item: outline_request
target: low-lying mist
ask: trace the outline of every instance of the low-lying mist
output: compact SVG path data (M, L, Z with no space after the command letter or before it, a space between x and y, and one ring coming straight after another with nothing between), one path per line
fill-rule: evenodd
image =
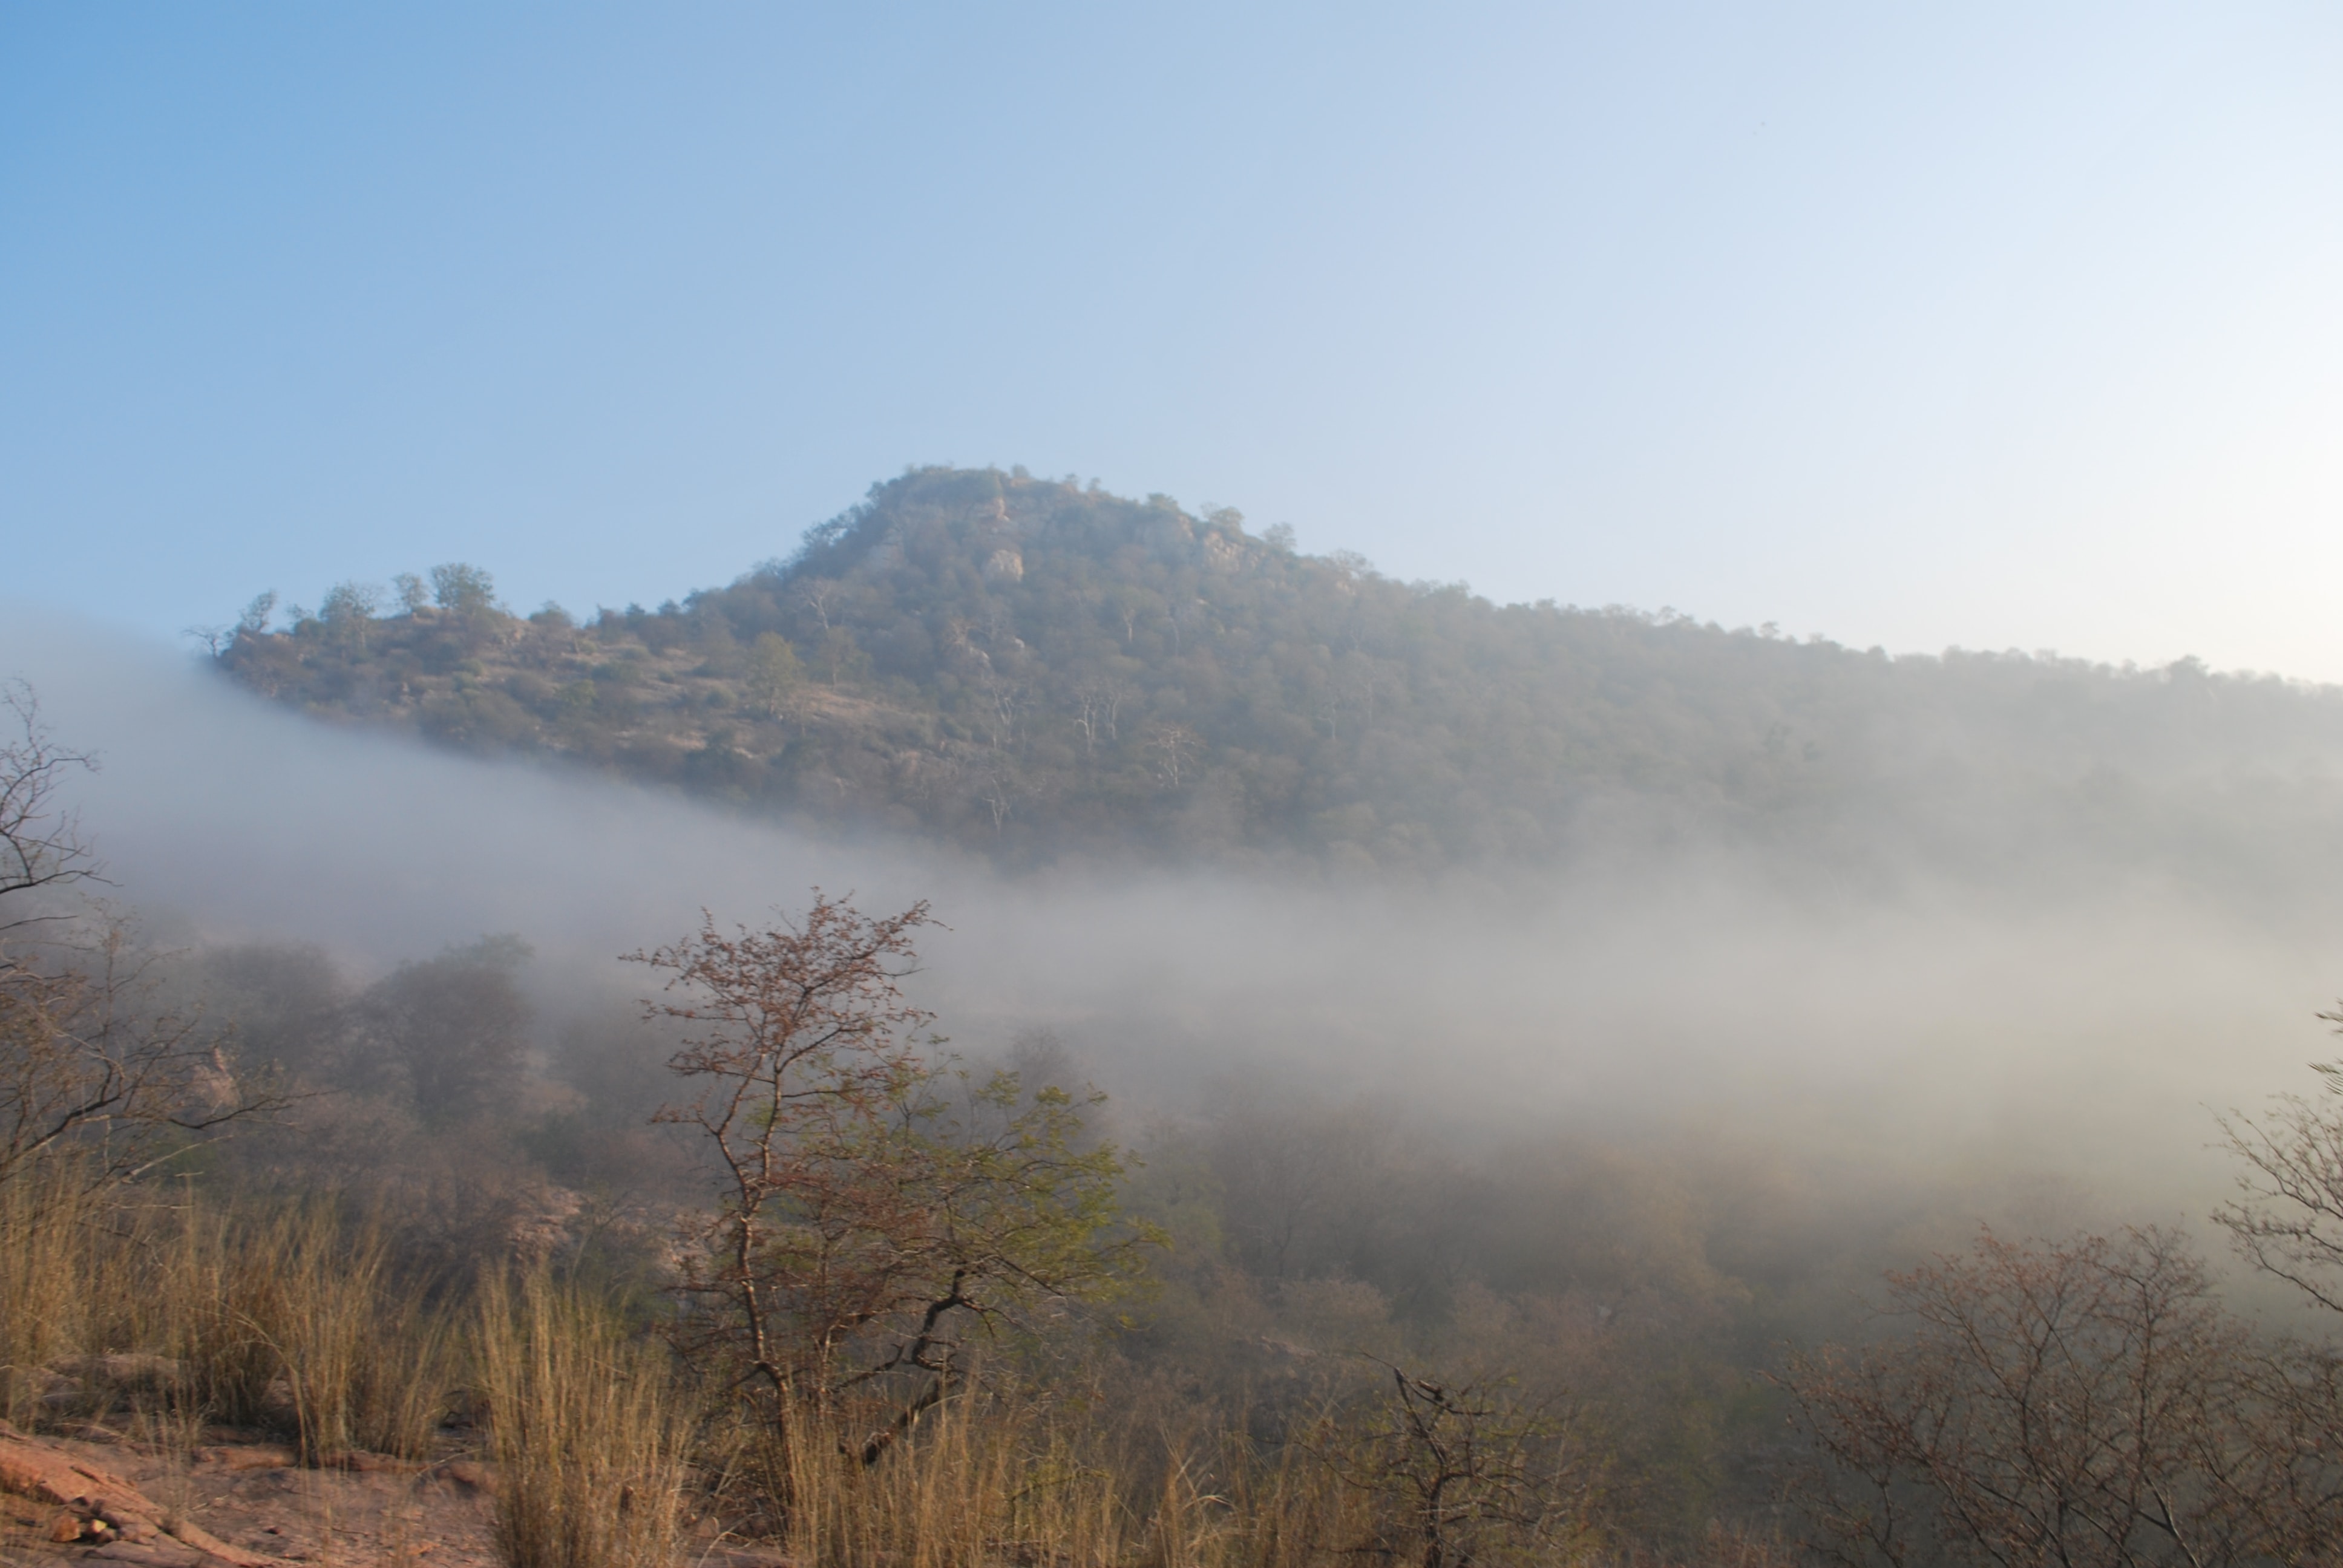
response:
M528 981L548 1020L614 1005L648 979L616 956L682 936L704 907L727 922L798 909L816 884L877 911L927 899L948 929L929 933L914 992L960 1047L981 1052L1046 1026L1117 1099L1124 1126L1188 1114L1214 1097L1371 1103L1422 1137L1517 1151L1568 1136L1766 1169L1821 1213L1896 1202L1961 1225L1985 1216L2046 1230L2080 1221L2198 1220L2229 1182L2210 1112L2302 1086L2330 1044L2315 1016L2342 982L2323 889L2217 900L2084 862L2023 887L1917 870L1837 890L1795 857L1675 846L1584 858L1579 871L1458 873L1436 882L1288 885L1219 875L1083 871L1008 879L951 856L898 844L816 838L589 776L462 759L287 715L171 654L89 628L16 612L0 632L0 671L32 682L57 741L102 760L75 794L121 902L167 944L309 941L364 977L488 933L517 933L535 950Z

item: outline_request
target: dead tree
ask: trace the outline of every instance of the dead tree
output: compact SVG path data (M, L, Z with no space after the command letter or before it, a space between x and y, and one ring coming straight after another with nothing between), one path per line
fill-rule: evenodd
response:
M2256 1342L2215 1302L2204 1267L2168 1232L2150 1230L2046 1247L2016 1246L1985 1234L1972 1252L1890 1278L1891 1307L1912 1329L1862 1348L1795 1358L1785 1379L1808 1456L1792 1488L1817 1549L1842 1563L2059 1563L2074 1568L2208 1568L2265 1561L2326 1560L2343 1541L2342 1469L2321 1432L2333 1431L2337 1379L2325 1359Z
M2329 1098L2316 1100L2292 1094L2276 1097L2269 1111L2258 1118L2237 1111L2218 1120L2228 1148L2244 1167L2237 1182L2243 1198L2216 1211L2214 1218L2227 1229L2239 1251L2259 1269L2292 1284L2318 1306L2343 1312L2343 1062L2313 1064L2324 1078ZM2343 1011L2318 1015L2326 1020L2343 1026Z
M151 960L136 953L119 922L106 922L87 946L56 942L39 954L8 953L0 970L0 1184L22 1175L42 1159L66 1155L80 1161L86 1179L101 1185L136 1179L173 1158L227 1134L236 1124L273 1115L290 1102L272 1083L240 1078L227 1051L228 1040L195 1014L153 1008L146 972Z
M1423 1375L1375 1358L1371 1360L1385 1380L1361 1421L1337 1434L1323 1454L1346 1483L1368 1494L1377 1504L1379 1536L1363 1549L1393 1558L1407 1544L1422 1568L1461 1568L1493 1556L1519 1555L1590 1535L1602 1471L1585 1446L1573 1441L1570 1422L1549 1409L1516 1399L1506 1378L1479 1375L1453 1382Z
M63 780L74 771L95 769L94 758L59 746L42 725L36 697L22 681L0 687L0 700L19 732L0 748L0 1184L15 1179L44 1159L69 1155L83 1161L86 1179L100 1183L131 1180L178 1153L220 1137L236 1123L272 1113L287 1102L272 1087L238 1080L221 1036L192 1015L153 1006L148 967L123 921L100 911L26 904L25 898L97 879L96 860L74 812L57 799Z
M12 680L0 684L0 709L15 732L0 748L0 934L45 917L20 912L25 895L95 879L98 873L91 848L81 836L78 815L57 797L65 778L75 772L96 772L95 757L59 746L44 725L36 695L26 682Z

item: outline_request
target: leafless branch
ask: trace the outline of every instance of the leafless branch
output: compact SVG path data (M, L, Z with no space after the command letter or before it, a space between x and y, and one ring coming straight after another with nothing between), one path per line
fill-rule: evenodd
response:
M93 851L81 835L78 815L57 799L65 779L75 771L96 772L98 765L93 755L59 747L43 722L37 696L26 682L15 678L0 684L0 709L15 734L0 746L0 900L86 880L100 880ZM0 918L0 935L49 916L18 914L21 898L5 905L8 918Z

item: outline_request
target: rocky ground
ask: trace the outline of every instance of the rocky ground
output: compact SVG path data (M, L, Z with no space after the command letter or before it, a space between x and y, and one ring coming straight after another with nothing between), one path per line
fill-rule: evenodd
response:
M428 1563L433 1568L489 1568L498 1562L489 1533L491 1472L461 1458L427 1465L364 1453L343 1456L330 1468L300 1468L291 1450L236 1429L206 1428L193 1448L90 1422L70 1435L29 1437L0 1423L0 1563L53 1564L70 1559L152 1564L158 1568L264 1568L276 1562L328 1564Z
M189 1432L135 1418L114 1425L85 1421L67 1433L28 1434L0 1420L0 1568L53 1568L68 1562L148 1564L153 1568L277 1568L280 1564L499 1568L490 1527L497 1476L492 1466L459 1454L425 1464L363 1452L338 1455L323 1467L301 1467L293 1450L263 1432L213 1425ZM789 1558L767 1546L737 1539L709 1516L689 1521L677 1560L686 1568L790 1568Z

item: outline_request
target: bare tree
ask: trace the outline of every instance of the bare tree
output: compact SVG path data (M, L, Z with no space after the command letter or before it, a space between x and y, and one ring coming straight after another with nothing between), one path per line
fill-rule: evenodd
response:
M825 635L832 629L832 609L840 605L843 590L842 585L833 578L811 578L799 585L797 598L803 606L813 613Z
M1129 689L1107 675L1091 674L1080 680L1074 691L1076 727L1083 736L1086 754L1093 754L1102 734L1110 743L1119 740L1119 709L1131 695Z
M2294 1285L2324 1309L2343 1312L2343 1098L2317 1101L2288 1093L2274 1098L2272 1108L2258 1119L2237 1111L2218 1120L2228 1148L2244 1167L2237 1182L2244 1197L2216 1211L2213 1218L2227 1229L2239 1251L2257 1267ZM2343 1097L2343 1062L2314 1063L2330 1096ZM2343 1011L2318 1016L2343 1027Z
M1158 776L1168 788L1178 789L1192 769L1190 765L1202 742L1193 731L1182 725L1160 722L1149 727L1145 745L1155 755Z
M693 1101L662 1109L658 1118L704 1132L728 1179L727 1203L719 1212L690 1223L686 1292L722 1309L719 1344L739 1353L747 1371L785 1401L794 1396L797 1371L785 1332L786 1283L772 1269L772 1254L793 1221L789 1212L804 1134L826 1122L850 1121L911 1074L911 1050L899 1036L930 1019L903 998L897 983L913 970L912 932L932 921L923 902L890 918L871 919L818 892L801 923L726 934L707 916L699 933L675 945L628 956L669 975L666 990L687 1000L646 1002L646 1016L684 1023L689 1030L670 1066L701 1086Z
M65 776L97 766L92 756L63 748L47 733L32 689L18 680L0 688L0 699L20 733L0 748L0 937L40 925L67 928L67 937L0 944L0 1184L45 1156L70 1151L86 1160L97 1181L130 1179L176 1152L222 1135L235 1122L272 1112L286 1102L270 1089L238 1082L217 1033L206 1032L193 1016L153 1008L146 970L123 921L101 916L87 940L69 940L70 928L85 911L44 910L24 914L21 896L96 879L96 862L75 814L56 799Z
M0 746L0 899L15 900L0 907L0 934L43 918L16 913L23 894L97 878L97 868L90 846L81 838L78 815L57 798L65 779L75 772L96 772L96 757L59 746L43 723L36 693L21 678L0 682L0 708L16 733Z
M1585 1445L1574 1441L1569 1421L1514 1395L1510 1379L1485 1374L1451 1382L1368 1356L1388 1379L1361 1423L1324 1446L1324 1455L1345 1482L1378 1501L1382 1535L1363 1549L1386 1558L1398 1556L1403 1543L1411 1543L1421 1568L1455 1568L1497 1557L1521 1557L1590 1533L1603 1472Z
M1165 614L1173 634L1175 658L1183 650L1182 628L1192 628L1208 614L1209 607L1203 599L1192 598L1167 601Z
M1112 590L1108 598L1115 618L1124 629L1127 648L1134 643L1136 621L1145 605L1136 589L1124 588Z
M1840 1563L1899 1565L1927 1561L2111 1568L2326 1560L2343 1541L2338 1458L2317 1432L2335 1430L2335 1375L2326 1358L2259 1346L2214 1302L2205 1269L2171 1233L2151 1230L2046 1247L2017 1247L1985 1234L1973 1252L1889 1279L1894 1309L1915 1322L1909 1336L1795 1359L1785 1380L1811 1459L1793 1488L1822 1551Z
M15 1178L45 1156L71 1153L85 1161L92 1181L129 1181L177 1155L226 1135L235 1124L273 1114L289 1102L271 1086L240 1081L226 1053L225 1039L192 1014L151 1008L146 961L134 952L126 928L109 921L89 951L46 954L46 961L10 952L0 964L0 1185Z
M264 635L279 600L276 590L270 589L255 596L246 608L236 625L235 631L238 637Z
M997 756L994 765L986 767L978 781L978 798L990 812L996 838L1005 830L1005 824L1021 796L1026 793L1012 769L999 766Z
M979 681L987 699L989 745L997 750L1007 741L1015 739L1017 719L1028 699L1030 689L1023 682L999 677L988 663Z

